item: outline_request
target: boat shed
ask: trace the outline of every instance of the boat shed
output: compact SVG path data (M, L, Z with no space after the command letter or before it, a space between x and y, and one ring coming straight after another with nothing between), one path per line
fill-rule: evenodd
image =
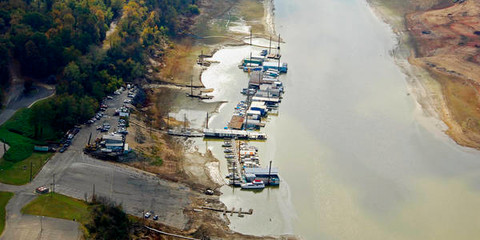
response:
M278 174L278 168L272 167L269 174L269 168L244 168L245 175L246 175L250 176L250 180L254 174L255 176L255 180L261 180L265 182L266 184L270 181L270 185L279 185L280 181L280 178Z
M263 65L264 72L265 71L269 69L272 69L277 70L281 73L287 73L288 69L288 67L287 63L281 63L280 66L280 68L278 62L264 62Z

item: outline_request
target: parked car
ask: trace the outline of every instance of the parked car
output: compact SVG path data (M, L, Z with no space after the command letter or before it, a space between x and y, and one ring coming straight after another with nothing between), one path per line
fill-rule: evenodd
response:
M150 214L152 213L149 212L145 213L144 217L147 218L148 218L152 215Z
M107 96L108 101L109 100L112 100L114 98L111 96Z
M153 218L153 220L158 220L158 215L155 215Z
M63 147L58 151L61 153L62 153L67 149Z

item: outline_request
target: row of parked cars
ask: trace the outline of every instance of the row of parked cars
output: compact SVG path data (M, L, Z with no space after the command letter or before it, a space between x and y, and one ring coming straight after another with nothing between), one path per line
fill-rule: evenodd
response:
M146 212L144 216L146 219L150 218L154 213L153 211L149 211L151 212ZM158 220L158 215L154 215L152 219L154 220Z
M76 134L80 131L81 127L79 126L75 126L75 127L71 129L68 131L67 132L61 140L60 143L61 143L61 147L59 150L60 153L62 153L67 150L70 145L71 145L74 138Z

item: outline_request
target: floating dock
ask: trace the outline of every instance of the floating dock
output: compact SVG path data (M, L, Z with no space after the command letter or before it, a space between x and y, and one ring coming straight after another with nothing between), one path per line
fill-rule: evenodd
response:
M264 133L257 132L253 131L240 130L222 129L204 129L203 133L204 137L211 138L224 138L222 139L228 138L233 139L238 138L236 139L256 140L266 140L268 136Z
M203 137L206 136L202 133L197 132L183 131L168 130L168 134L173 136L190 137Z

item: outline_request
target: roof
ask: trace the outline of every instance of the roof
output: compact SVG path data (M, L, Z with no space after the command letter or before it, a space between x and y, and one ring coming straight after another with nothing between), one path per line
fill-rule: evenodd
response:
M242 129L242 126L244 121L244 117L239 116L235 115L231 118L229 125L227 126L232 129Z
M274 62L265 62L264 61L263 66L274 67L278 67L278 62L276 61L272 61ZM280 63L280 67L282 67L284 63Z
M252 98L252 101L270 102L280 102L280 99L279 98L275 98L261 97L256 96Z
M269 171L269 168L245 168L245 174L265 175L268 175ZM271 175L278 175L278 168L274 167L272 167L271 170Z
M123 136L120 134L109 134L107 135L103 135L103 140L108 140L123 141Z

